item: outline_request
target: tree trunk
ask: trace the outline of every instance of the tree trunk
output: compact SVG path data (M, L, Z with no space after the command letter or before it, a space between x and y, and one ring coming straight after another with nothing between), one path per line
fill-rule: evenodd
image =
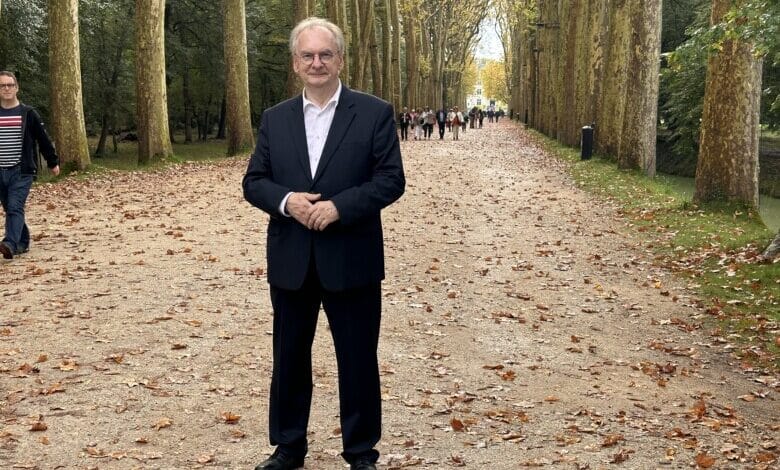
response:
M215 138L218 139L226 139L226 119L227 111L226 96L227 95L223 94L221 101L219 118L217 132Z
M370 38L371 43L369 52L371 60L370 60L372 83L372 93L377 96L383 99L387 99L385 94L383 93L384 85L383 75L386 69L382 65L382 61L380 61L380 47L377 41L377 36L378 32L376 26L372 20L372 32Z
M758 207L758 181L759 167L758 158L760 97L761 93L762 63L754 54L754 46L736 39L725 39L719 52L712 54L708 60L701 128L701 139L695 181L696 187L694 199L697 203L720 199L739 201ZM719 23L731 7L731 0L713 0L711 21L713 25Z
M101 158L105 156L105 149L108 135L109 131L109 116L107 111L104 111L101 117L101 131L97 145L94 154L94 158Z
M287 97L293 97L300 93L302 88L298 77L293 68L292 63L293 58L290 56L290 63L288 68L286 85ZM294 0L292 7L292 18L291 18L293 26L297 25L299 22L308 17L308 0Z
M538 21L541 25L538 31L539 38L537 56L538 75L537 82L537 107L535 127L543 133L552 136L557 128L557 102L558 96L556 96L558 79L557 72L557 64L560 28L558 1L548 0L539 3L540 16Z
M631 0L631 44L627 74L627 83L623 129L619 154L617 155L619 167L640 169L651 177L655 176L658 95L659 91L659 74L661 43L661 17L662 9L661 0Z
M602 89L604 62L604 53L607 30L607 0L588 0L587 21L585 25L587 32L582 48L583 64L584 69L583 76L581 106L578 106L578 121L583 125L596 123ZM597 127L595 133L601 132Z
M138 143L138 164L147 164L156 159L167 158L173 154L169 137L164 40L164 10L165 0L136 0L135 20L136 42L136 84Z
M350 44L349 42L350 58L350 63L351 69L350 73L351 87L360 89L362 85L363 62L367 56L361 54L361 49L360 45L361 39L361 25L360 4L359 0L350 0L349 16Z
M49 73L57 80L51 80L51 96L53 135L56 148L64 166L84 170L90 163L90 158L86 135L83 106L80 60L78 9L78 0L49 0Z
M414 10L409 6L407 1L403 14L405 35L404 33L405 44L406 80L405 105L411 107L416 107L420 106L417 88L419 77L418 51L416 37L417 39L417 32L415 26L416 19L414 15Z
M189 143L193 142L192 127L193 112L192 107L192 100L190 92L190 78L189 67L185 66L182 79L182 90L184 109L184 114L185 128L184 127L185 138L184 143Z
M371 39L373 32L374 15L373 0L358 0L359 8L357 12L359 15L359 34L356 40L358 47L357 57L353 57L356 63L357 73L354 80L354 86L360 90L368 90L367 78L368 64L370 60L370 46L376 42Z
M350 29L346 21L346 7L345 0L331 0L326 2L326 15L330 21L337 25L341 28L344 35L345 42L345 46L342 70L341 69L340 77L342 81L346 86L350 86L349 77L350 77L348 56L351 40Z
M431 67L426 67L420 71L419 77L418 92L420 94L421 106L436 106L431 104L433 96L431 84ZM431 47L430 24L421 23L418 36L420 40L420 47L419 54L421 59L427 64L431 64Z
M780 229L777 234L762 254L762 257L766 260L773 261L780 257Z
M606 41L606 59L603 74L603 83L601 104L598 117L595 144L597 151L604 154L616 156L619 154L622 136L624 115L626 107L627 72L631 35L630 27L631 23L629 0L612 0L609 8L608 31Z
M560 44L556 87L559 91L557 103L557 124L555 135L558 140L568 146L575 146L579 141L579 126L576 120L576 87L577 53L579 44L582 40L579 35L581 30L580 25L586 20L583 14L584 0L568 0L561 3L559 15L560 21Z
M254 145L254 140L252 128L249 95L247 49L245 13L245 5L244 0L223 0L224 9L225 59L226 76L227 142L227 155L232 156L252 149Z
M387 74L391 81L391 100L397 114L402 109L400 92L401 88L400 49L400 22L398 6L398 0L389 0L390 18L390 22L392 29L392 41L390 65L390 71L392 72Z
M391 31L392 27L389 2L388 0L381 0L379 12L380 17L378 22L381 26L382 38L381 42L382 56L382 64L381 71L383 78L381 81L381 97L387 101L392 103L392 93L393 75L391 67L392 49L393 48Z

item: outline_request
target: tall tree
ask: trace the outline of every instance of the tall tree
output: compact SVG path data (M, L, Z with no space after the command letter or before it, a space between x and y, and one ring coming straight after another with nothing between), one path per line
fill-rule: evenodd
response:
M390 12L390 26L392 27L390 68L390 72L387 74L391 83L390 89L391 99L394 109L398 110L402 107L401 102L401 90L400 45L400 17L398 5L398 0L388 0L388 5Z
M603 154L617 156L620 151L624 114L626 110L626 101L627 77L631 40L631 10L630 0L611 0L609 4L608 23L608 32L605 41L605 64L603 72L603 84L596 130L596 149Z
M135 20L136 52L136 86L138 142L138 160L140 164L147 164L155 159L166 158L173 155L169 133L164 38L164 20L165 0L136 0Z
M705 85L704 105L701 126L701 140L695 180L696 184L694 201L701 202L717 199L737 200L758 207L758 174L759 122L762 61L756 56L753 45L738 38L726 37L709 57ZM739 6L745 1L712 0L711 25L719 25L733 5Z
M341 80L345 85L350 86L350 72L349 53L351 41L351 32L347 22L347 13L345 0L331 0L326 2L326 15L328 19L341 28L345 38L345 49L343 52L343 64L340 76Z
M393 73L391 64L393 43L392 42L392 32L393 26L391 22L391 14L389 0L381 0L379 10L378 19L381 26L382 64L382 72L384 76L381 82L382 86L381 95L385 100L392 102Z
M631 47L629 53L627 72L626 104L620 149L617 157L620 168L635 168L644 171L647 176L654 177L656 169L656 129L658 101L661 36L661 15L662 9L661 0L631 0Z
M96 159L106 156L106 147L109 136L115 136L117 127L129 125L133 119L126 115L130 114L127 105L135 102L132 78L132 63L129 58L132 45L133 28L127 26L132 20L134 0L115 0L110 2L81 2L79 8L82 76L90 78L83 82L85 117L88 129L100 126L99 138L93 154ZM118 148L114 145L115 154Z
M417 107L421 106L419 93L417 88L419 79L419 64L417 22L417 6L414 0L402 0L403 2L400 12L404 23L404 30L406 73L406 84L404 96L404 102L411 107Z
M367 90L367 77L368 65L370 61L370 49L371 45L376 43L370 38L373 33L374 15L374 4L373 0L353 0L352 4L353 10L353 38L352 36L353 46L352 62L353 66L352 86L359 90Z
M83 170L89 165L90 159L86 135L83 106L78 25L78 0L49 0L49 58L50 74L57 79L51 81L51 95L53 134L56 147L62 159L63 166L68 166Z
M308 0L294 0L292 5L293 7L291 11L292 17L292 26L296 25L301 21L309 16L309 7ZM297 74L293 71L292 64L288 67L286 87L288 97L292 97L300 93L301 87Z
M245 10L244 0L223 0L224 14L224 39L226 78L226 107L228 155L234 155L252 148L254 144L249 97Z

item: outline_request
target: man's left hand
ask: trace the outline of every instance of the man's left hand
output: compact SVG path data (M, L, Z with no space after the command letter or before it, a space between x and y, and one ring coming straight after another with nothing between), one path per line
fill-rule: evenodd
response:
M56 166L50 169L51 173L57 176L60 174L60 169L59 165Z
M339 214L337 209L333 202L328 200L329 201L319 201L315 203L310 207L308 217L308 228L312 230L322 231L329 225L339 219Z

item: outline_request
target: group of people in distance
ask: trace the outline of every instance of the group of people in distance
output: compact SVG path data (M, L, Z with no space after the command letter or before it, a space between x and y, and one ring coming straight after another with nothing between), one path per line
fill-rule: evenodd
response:
M433 111L427 106L410 110L404 106L397 119L400 130L400 140L409 140L409 132L411 128L414 140L430 140L433 133L434 125L438 125L439 140L444 140L445 130L451 131L453 140L459 140L459 133L461 129L464 133L467 128L482 128L485 115L490 122L496 122L504 113L502 109L496 110L491 106L486 112L475 106L467 113L461 112L457 106L447 108L443 107L437 111Z

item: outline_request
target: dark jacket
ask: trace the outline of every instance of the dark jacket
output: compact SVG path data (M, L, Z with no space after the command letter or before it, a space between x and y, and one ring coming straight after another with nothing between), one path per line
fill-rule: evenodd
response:
M380 211L400 197L404 191L405 181L392 107L378 98L342 87L342 91L315 176L311 176L305 130L302 99L300 95L263 112L256 149L252 155L242 184L246 201L270 214L267 236L268 283L279 288L293 290L301 288L311 262L315 265L322 286L329 291L341 291L380 282L384 277L383 237ZM278 208L285 195L290 191L322 194L322 200L332 200L341 218L322 231L310 230L291 217L281 216Z
M37 175L38 168L37 163L37 157L39 148L45 159L49 168L53 168L59 164L59 159L55 152L55 149L46 131L42 120L40 116L34 108L25 104L21 104L22 112L22 133L23 137L21 163L21 173L27 175Z

